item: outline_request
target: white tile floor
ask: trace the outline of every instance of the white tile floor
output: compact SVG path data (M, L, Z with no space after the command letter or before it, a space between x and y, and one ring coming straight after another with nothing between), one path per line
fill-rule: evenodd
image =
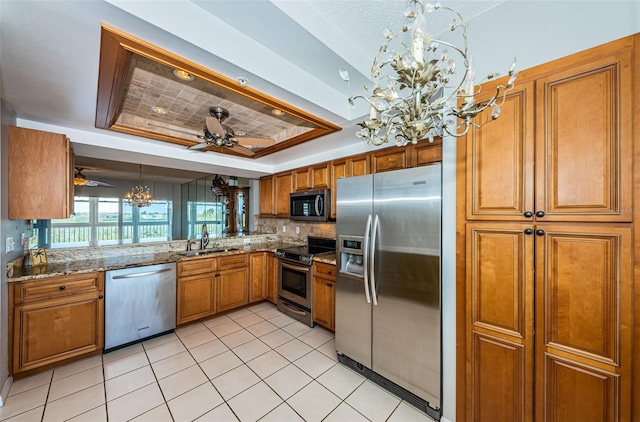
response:
M4 406L0 408L0 420L5 421L153 421L341 421L433 421L426 415L337 362L332 333L320 327L310 328L277 311L270 302L257 305L179 329L172 333L102 355L89 358L46 372L15 381Z

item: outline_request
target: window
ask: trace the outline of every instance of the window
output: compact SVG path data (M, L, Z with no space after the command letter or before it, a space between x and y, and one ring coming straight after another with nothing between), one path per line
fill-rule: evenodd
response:
M189 239L201 237L202 231L202 225L207 223L207 229L211 237L216 237L222 234L225 218L225 208L224 203L218 202L188 201L187 206L187 214L188 236Z
M117 198L100 198L76 197L74 202L75 212L70 219L40 220L34 222L34 242L41 246L58 247L92 246L97 245L162 241L171 240L172 202L163 200L156 201L149 207L142 208L134 207L125 204L123 199Z

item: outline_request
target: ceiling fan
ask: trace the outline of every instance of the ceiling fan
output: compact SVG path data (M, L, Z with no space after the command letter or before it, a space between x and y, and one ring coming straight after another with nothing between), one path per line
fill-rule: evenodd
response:
M256 153L247 147L267 147L275 144L275 140L268 138L244 137L236 137L233 129L221 123L229 116L228 110L222 107L218 106L209 109L209 115L206 116L205 125L203 129L203 136L197 136L205 141L186 148L196 150L211 146L226 147L248 156L252 156Z
M85 175L81 173L84 168L80 167L75 167L76 172L74 176L74 186L101 187L110 187L112 188L116 186L105 182L87 179Z

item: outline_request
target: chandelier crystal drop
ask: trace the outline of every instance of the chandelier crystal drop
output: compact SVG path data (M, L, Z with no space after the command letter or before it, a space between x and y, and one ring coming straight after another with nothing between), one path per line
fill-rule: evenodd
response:
M401 32L395 33L386 28L383 34L386 39L373 62L371 70L372 89L364 85L365 95L350 95L349 102L353 107L355 99L363 99L370 104L370 115L358 124L361 128L356 134L367 143L379 146L393 139L399 147L425 139L433 142L435 137L449 135L457 137L464 136L471 127L481 127L490 121L497 119L500 113L500 105L504 102L507 91L511 89L517 76L514 59L508 72L509 78L506 84L497 86L495 95L487 101L476 102L475 98L480 92L480 83L498 78L499 73L491 73L481 80L476 82L476 71L467 48L467 25L458 12L437 2L424 3L420 0L410 0L404 14L407 20ZM434 13L446 10L454 16L449 30L461 32L463 43L461 47L435 39L427 31L425 13ZM483 122L475 122L474 117L491 107L491 115ZM342 67L339 71L341 78L349 84L349 73ZM462 66L457 65L448 50L453 50L453 56L459 60Z
M153 200L149 188L143 184L142 179L142 174L141 165L140 163L139 171L140 176L138 185L133 187L130 192L125 195L125 204L132 206L143 207L147 207L151 205Z

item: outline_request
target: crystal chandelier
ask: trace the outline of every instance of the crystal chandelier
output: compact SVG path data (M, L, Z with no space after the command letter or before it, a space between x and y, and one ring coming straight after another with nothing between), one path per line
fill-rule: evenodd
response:
M475 97L481 90L476 84L476 72L470 55L467 50L467 25L460 14L454 10L439 3L424 3L420 0L410 0L404 14L407 20L401 32L395 33L388 29L384 30L386 41L380 48L371 68L371 78L375 85L371 90L364 84L365 95L350 95L349 102L353 107L355 99L364 99L370 104L370 115L359 124L358 137L373 145L381 145L392 139L399 147L425 139L433 142L435 136L451 135L457 137L464 136L471 127L480 127L499 116L500 106L504 101L507 91L512 88L517 75L514 59L508 72L510 77L506 85L499 85L493 97L487 101L475 103ZM425 14L446 10L454 15L450 31L460 30L463 41L462 48L433 38L427 32ZM463 75L459 77L454 59L449 56L448 48L453 51L455 57L461 59ZM486 109L492 107L491 114L484 122L475 122L474 118ZM340 76L349 84L349 75L346 69L340 68ZM477 84L497 78L499 73L491 73Z
M125 202L127 205L141 207L147 207L151 205L152 201L152 197L150 193L149 188L142 183L142 176L141 163L138 171L140 172L139 184L131 189L131 192L128 192L125 196Z

